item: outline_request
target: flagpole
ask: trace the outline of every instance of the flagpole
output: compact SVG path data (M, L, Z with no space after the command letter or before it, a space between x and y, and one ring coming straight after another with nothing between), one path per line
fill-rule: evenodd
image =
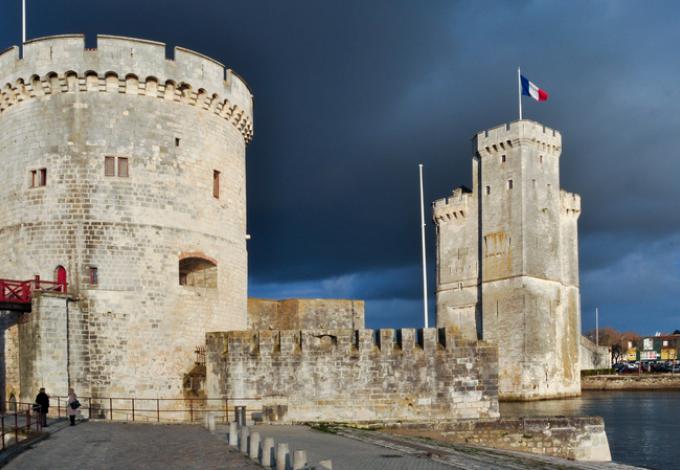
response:
M26 43L26 0L22 0L22 45Z
M519 65L517 69L518 87L518 94L519 114L519 119L521 122L522 118L522 105L521 98L522 94L521 79L521 74Z
M422 255L422 265L423 287L424 328L429 328L428 315L427 281L426 256L425 231L424 208L423 181L423 164L419 164L420 195L421 211L421 233Z

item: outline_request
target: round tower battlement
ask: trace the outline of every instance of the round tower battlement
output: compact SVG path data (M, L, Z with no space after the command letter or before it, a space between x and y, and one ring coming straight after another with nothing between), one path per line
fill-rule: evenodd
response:
M559 156L561 152L562 144L561 134L557 131L547 127L537 122L529 120L522 120L505 124L477 133L473 139L476 150L482 157L501 154L517 145L524 144L536 144L545 154L555 154Z
M97 35L97 49L86 49L84 35L62 35L34 39L24 45L23 58L19 54L19 48L15 46L0 54L0 113L24 101L43 95L58 93L93 91L130 94L172 101L196 107L215 114L231 122L243 136L246 142L250 142L253 135L252 96L245 82L234 73L218 62L199 53L180 47L174 47L174 60L166 59L166 44L145 40L105 35Z

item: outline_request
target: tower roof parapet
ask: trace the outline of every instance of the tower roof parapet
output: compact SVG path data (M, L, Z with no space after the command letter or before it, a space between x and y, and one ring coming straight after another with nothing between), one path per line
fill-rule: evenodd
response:
M160 42L116 36L97 35L97 49L86 49L84 34L45 37L31 40L24 45L22 58L16 45L0 53L0 87L4 92L5 110L12 94L20 96L19 102L30 96L17 89L22 85L32 83L36 77L42 80L55 75L60 78L72 73L79 78L94 74L100 77L115 75L121 80L131 77L143 84L150 79L162 87L170 83L178 96L187 98L177 100L212 110L231 120L248 142L252 136L252 95L245 81L218 62L206 56L182 47L174 47L174 59L166 58L166 45Z
M455 189L450 197L437 200L432 204L433 208L433 219L436 224L446 223L452 221L463 223L470 211L470 204L472 200L472 193L468 188L460 187Z
M561 209L564 214L579 217L581 210L581 199L580 195L562 190L561 189L560 194Z
M477 133L473 139L477 151L481 156L492 155L503 152L517 145L532 143L539 145L544 152L560 154L562 145L561 134L557 131L541 124L535 121L527 120L521 120L508 123Z

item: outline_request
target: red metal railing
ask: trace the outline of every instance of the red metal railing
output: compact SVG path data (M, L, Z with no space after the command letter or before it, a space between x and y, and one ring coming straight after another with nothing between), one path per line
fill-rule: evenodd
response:
M31 280L23 281L0 279L0 302L23 304L31 304L32 292L37 290L55 292L67 294L67 284L49 281L44 281L38 276Z
M5 402L5 406L8 410L13 409L13 411L8 411L0 415L0 434L2 442L2 450L5 450L9 445L13 445L28 437L32 430L38 432L42 432L42 420L40 419L39 406L29 403Z

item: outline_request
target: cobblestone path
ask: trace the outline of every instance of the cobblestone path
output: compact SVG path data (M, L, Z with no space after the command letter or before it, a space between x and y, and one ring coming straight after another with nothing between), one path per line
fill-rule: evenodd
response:
M224 469L247 470L260 468L226 445L202 427L185 425L161 425L85 422L72 427L62 422L49 426L50 437L35 444L9 462L4 468L8 470L95 470L123 469L128 470L171 470L203 470Z

